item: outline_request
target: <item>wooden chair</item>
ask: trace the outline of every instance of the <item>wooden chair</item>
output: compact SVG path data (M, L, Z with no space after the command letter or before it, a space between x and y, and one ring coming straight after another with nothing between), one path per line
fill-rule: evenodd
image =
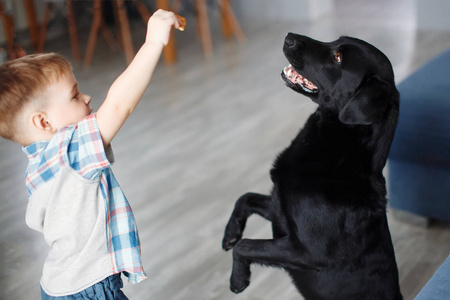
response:
M6 43L6 50L8 55L9 61L26 55L25 50L19 45L15 43L15 28L14 17L12 11L6 11L4 7L2 2L0 0L0 17L2 21Z
M234 35L240 43L241 42L245 41L245 36L232 10L229 0L218 0L218 6L220 10L222 31L223 35L227 38L230 38ZM212 56L213 51L212 48L211 36L207 9L206 0L195 0L195 6L197 13L196 21L197 23L197 30L202 42L205 56L208 57ZM174 12L178 12L181 5L182 0L175 0L173 8Z
M46 4L45 7L45 11L43 21L41 27L37 48L37 52L42 53L44 49L48 23L52 9L55 7L55 3L59 2L64 4L67 17L70 39L71 40L72 54L75 61L80 61L81 57L79 48L79 44L76 24L73 9L73 0L45 0Z
M221 14L222 28L223 35L228 38L235 36L239 42L245 41L245 36L233 12L232 8L230 4L230 0L218 0L218 2Z
M119 30L119 42L123 49L128 63L130 63L134 56L134 52L128 19L123 0L114 0L114 10ZM94 0L93 7L93 22L90 33L86 53L84 64L86 66L90 65L95 47L96 40L99 30L102 29L103 31L107 30L102 17L102 0ZM174 36L172 36L168 45L164 48L163 55L166 63L171 64L175 62L177 58L176 55L176 48ZM144 3L138 0L133 0L133 2L145 23L147 22L151 15ZM156 0L157 7L166 10L170 10L170 6L168 0ZM112 35L108 32L109 40L111 40Z
M218 0L218 6L220 10L223 35L228 38L235 36L239 42L245 41L245 36L232 10L229 0ZM195 5L197 12L197 17L196 19L198 32L203 45L204 53L206 57L211 57L213 52L206 0L195 0ZM173 32L168 45L164 49L164 59L166 63L170 64L174 63L177 59L176 43ZM170 5L169 0L156 0L156 7L166 10L171 10L178 13L180 9L182 0L175 0L172 6ZM136 6L144 21L147 21L151 15L142 1L134 0Z
M92 0L92 23L88 40L84 61L84 66L90 66L93 56L97 39L100 32L112 49L117 48L117 42L112 33L106 25L103 16L101 0ZM79 47L78 37L76 25L73 8L73 0L46 0L46 5L45 12L41 29L37 51L39 52L43 52L47 30L47 26L50 16L51 10L54 9L56 2L64 2L67 17L73 56L75 61L80 61L81 57ZM118 21L119 31L119 41L124 50L127 61L130 63L134 55L128 22L125 9L122 0L114 0L113 2L115 16Z
M32 46L36 49L37 49L39 40L39 30L36 13L34 0L23 0L23 2L27 19L29 33Z
M0 18L1 16L6 42L6 50L10 59L14 59L15 58L13 49L14 41L14 21L13 16L4 10L3 4L4 3L0 2Z
M115 48L117 44L113 35L106 25L102 13L102 0L93 0L93 10L92 8L93 19L86 49L84 64L86 67L90 66L94 52L98 34L100 30L112 49ZM134 56L134 52L131 37L128 20L123 0L114 0L113 3L115 17L118 21L119 31L119 40L121 45L124 50L127 62L130 63Z

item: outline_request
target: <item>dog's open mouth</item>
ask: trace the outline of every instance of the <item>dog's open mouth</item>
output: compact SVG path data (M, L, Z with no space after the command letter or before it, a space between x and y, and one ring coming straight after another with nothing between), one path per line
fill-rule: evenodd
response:
M318 88L318 87L306 78L301 75L297 72L295 70L292 66L291 63L289 66L284 68L283 72L285 76L291 83L300 85L305 92L312 93L317 93L319 89Z

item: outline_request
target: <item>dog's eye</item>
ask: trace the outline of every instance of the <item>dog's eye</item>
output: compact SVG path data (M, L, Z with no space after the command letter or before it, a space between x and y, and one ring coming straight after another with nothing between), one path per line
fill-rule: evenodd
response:
M342 58L341 53L336 53L334 57L335 61L339 63L340 63Z

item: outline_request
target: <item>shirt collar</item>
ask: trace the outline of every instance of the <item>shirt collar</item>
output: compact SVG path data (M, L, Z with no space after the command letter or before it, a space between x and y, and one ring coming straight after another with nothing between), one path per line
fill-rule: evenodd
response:
M49 143L49 141L38 141L33 143L28 146L22 148L23 152L27 155L29 160L31 160L38 156L41 151L46 148Z

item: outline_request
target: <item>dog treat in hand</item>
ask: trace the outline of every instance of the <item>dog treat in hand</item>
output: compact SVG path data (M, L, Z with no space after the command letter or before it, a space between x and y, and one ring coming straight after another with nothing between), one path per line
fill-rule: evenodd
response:
M179 20L180 21L180 25L178 29L178 30L183 31L184 31L186 24L186 19L183 17L177 14L175 14Z

